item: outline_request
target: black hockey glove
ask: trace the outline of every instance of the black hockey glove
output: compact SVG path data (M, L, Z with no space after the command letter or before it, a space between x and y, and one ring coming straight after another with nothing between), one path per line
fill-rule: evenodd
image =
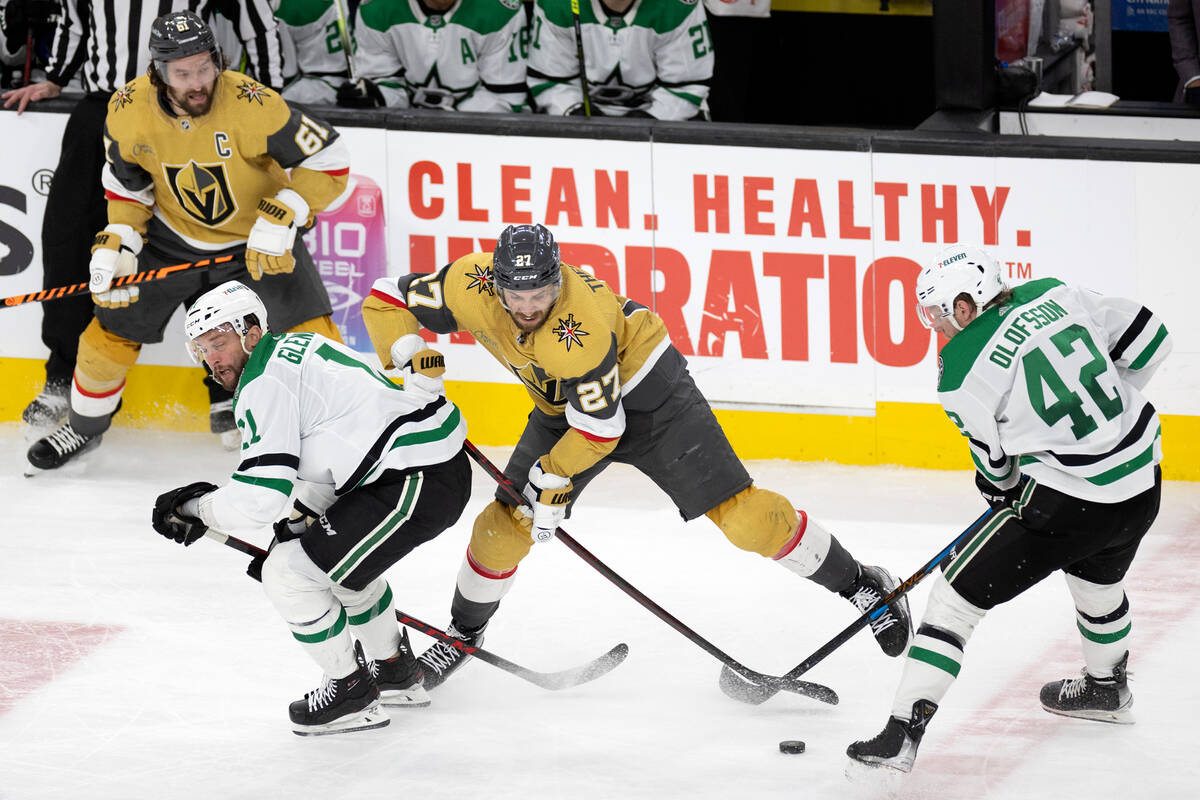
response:
M207 530L207 525L198 519L182 513L179 509L188 500L202 496L217 489L216 485L205 482L196 482L160 495L157 499L152 514L152 525L157 532L167 538L187 546L203 536Z
M997 511L1011 507L1019 499L1029 479L1028 476L1022 476L1017 485L1010 489L1004 490L997 487L981 473L977 471L975 475L975 484L981 495L993 510Z
M338 87L336 95L336 102L338 106L352 108L369 108L382 107L386 104L380 89L371 81L363 78L356 83L347 82Z
M283 518L273 524L273 538L268 547L265 555L253 557L247 567L246 573L257 581L262 582L262 569L266 559L277 544L302 537L307 527L308 520L304 517L297 518Z

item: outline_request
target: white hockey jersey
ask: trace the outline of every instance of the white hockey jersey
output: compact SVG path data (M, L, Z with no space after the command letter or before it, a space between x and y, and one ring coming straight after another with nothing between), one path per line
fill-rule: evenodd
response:
M443 14L426 14L417 0L367 0L356 10L355 33L358 46L355 62L362 75L378 84L388 106L481 112L510 112L527 110L525 82L528 36L521 0L460 0Z
M1107 297L1048 278L1032 281L1014 289L1013 302L986 310L943 348L939 360L939 397L947 414L967 439L976 468L1001 489L1015 486L1023 473L1047 486L1078 498L1105 503L1120 502L1152 487L1155 466L1161 459L1161 430L1156 410L1139 392L1171 349L1172 341L1163 323L1142 305L1126 299Z
M304 103L336 104L336 89L349 80L346 51L339 25L339 16L335 0L271 0L282 46L285 87L281 94L286 100ZM347 17L345 35L353 43L349 17ZM340 0L344 14L347 7L346 0Z
M293 494L309 508L322 514L338 496L377 479L385 469L408 470L445 462L460 452L466 437L466 423L458 409L443 396L397 386L348 347L315 333L266 335L255 348L246 365L234 398L234 414L242 435L242 460L228 484L200 499L198 513L205 524L222 531L264 527L287 515Z
M703 5L699 0L635 0L623 15L610 15L598 0L580 0L580 17L586 73L593 113L621 117L635 110L663 120L684 120L709 115L708 97L714 62L712 40ZM570 0L537 0L532 23L528 81L537 111L553 115L571 114L582 102L578 51Z

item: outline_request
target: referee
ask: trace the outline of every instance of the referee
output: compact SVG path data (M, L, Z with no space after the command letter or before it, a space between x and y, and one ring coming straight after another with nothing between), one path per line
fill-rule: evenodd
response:
M279 39L269 0L60 0L61 10L46 69L46 80L3 93L4 107L23 112L30 103L57 97L78 73L86 93L73 109L65 127L59 160L49 190L42 227L43 287L48 288L88 282L91 239L107 222L107 207L100 176L104 161L103 135L109 97L114 91L147 71L149 64L149 33L153 20L174 10L191 10L242 42L248 63L244 70L266 85L278 89L284 84ZM89 294L43 304L42 342L49 348L44 389L23 411L23 421L38 428L55 428L66 419L79 336L92 318L93 304Z

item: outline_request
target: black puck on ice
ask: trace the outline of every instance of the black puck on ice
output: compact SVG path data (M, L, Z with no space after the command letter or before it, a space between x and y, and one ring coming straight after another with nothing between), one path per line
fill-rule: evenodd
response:
M800 754L805 752L805 745L804 741L798 740L784 740L779 742L779 751L786 754Z

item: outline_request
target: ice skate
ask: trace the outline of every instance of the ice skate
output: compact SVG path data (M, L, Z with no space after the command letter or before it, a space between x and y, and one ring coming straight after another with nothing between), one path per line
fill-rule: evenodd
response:
M303 736L331 734L378 728L390 724L390 719L380 704L380 693L361 657L361 646L356 644L358 661L355 671L343 678L331 678L326 676L321 686L289 705L289 713L295 734Z
M872 739L852 743L847 749L847 755L855 762L873 767L882 767L904 773L911 772L918 748L928 722L937 709L937 704L927 700L919 700L914 703L911 716L907 721L893 716L889 718L882 732Z
M438 641L420 655L418 660L422 668L424 689L431 690L440 685L454 672L470 659L470 655L460 648L443 641ZM482 644L484 627L468 632L461 632L452 621L446 632L466 646L477 646Z
M1135 722L1131 711L1133 700L1128 684L1127 676L1128 650L1114 667L1112 678L1094 678L1084 668L1079 678L1061 680L1045 684L1040 691L1041 706L1048 712L1065 716L1121 724L1131 724Z
M430 698L423 685L423 672L420 664L413 655L409 642L407 629L403 629L398 654L386 660L373 659L366 662L367 669L379 689L381 702L384 707L425 707L430 705Z
M902 596L886 607L883 612L870 621L870 628L883 652L890 657L900 656L905 652L912 637L912 625L907 598ZM865 613L881 599L896 588L898 584L894 577L883 567L862 565L860 574L853 587L843 594L861 613Z

